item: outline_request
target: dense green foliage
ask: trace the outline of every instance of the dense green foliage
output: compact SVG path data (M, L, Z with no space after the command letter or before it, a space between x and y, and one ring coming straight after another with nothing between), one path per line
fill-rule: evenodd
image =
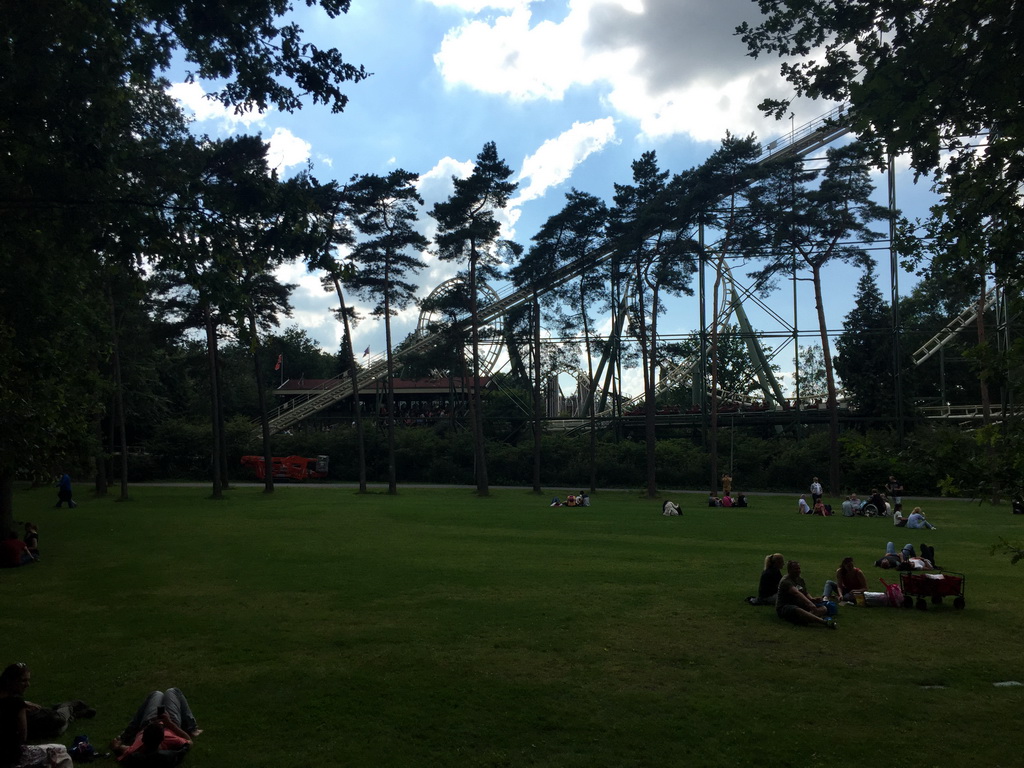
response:
M0 449L0 529L11 525L11 485L16 471L44 474L81 454L95 451L97 424L111 390L120 404L130 372L121 370L120 338L125 318L141 300L138 281L145 258L223 245L224 237L207 240L199 221L223 232L223 222L197 202L193 190L212 179L237 183L241 174L224 174L201 142L187 134L181 113L165 90L164 70L184 59L193 75L218 82L217 99L241 109L296 109L306 97L340 111L347 101L340 87L363 79L367 72L344 61L337 49L322 50L304 41L301 29L284 19L294 6L289 0L152 2L102 3L72 1L0 4L0 140L4 147L0 170L0 354L5 363L4 383L0 387L0 420L5 434ZM234 196L219 196L225 217L254 202L251 188L237 185ZM348 0L323 0L318 4L332 17L348 10ZM227 143L239 149L262 141L244 139ZM192 289L199 287L200 265L194 264Z
M484 500L466 490L357 494L351 489L281 488L271 497L249 488L230 491L224 501L208 501L208 488L138 488L136 501L122 504L82 496L76 512L53 510L50 491L18 491L19 505L41 529L42 563L2 574L3 604L29 606L28 594L46 594L46 609L0 613L7 659L27 662L34 673L29 698L40 703L79 696L97 708L98 717L67 732L87 732L98 745L121 730L146 692L175 685L185 690L202 729L188 766L527 766L573 768L676 765L862 766L888 762L912 734L931 734L909 749L923 753L938 729L944 735L926 765L1015 765L1015 732L1024 689L992 684L1024 679L1018 648L1024 617L1016 588L1021 566L988 552L998 537L1015 538L1020 525L1006 510L952 502L924 503L939 530L927 537L946 567L966 572L966 609L841 608L836 633L782 623L771 609L746 606L767 553L800 559L810 589L817 591L845 555L853 556L878 591L881 572L869 567L895 529L885 520L803 517L793 514L791 498L754 497L748 510L707 509L700 494L677 496L683 517L661 517L661 502L633 493L596 493L588 509L552 509L528 492L495 490ZM843 727L780 727L801 712L842 714Z

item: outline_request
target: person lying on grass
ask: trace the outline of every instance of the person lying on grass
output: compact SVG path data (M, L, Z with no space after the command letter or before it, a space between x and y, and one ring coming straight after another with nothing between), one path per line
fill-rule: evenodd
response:
M801 577L801 567L798 561L792 560L787 563L787 575L780 581L776 604L777 615L782 619L798 625L813 625L831 629L838 629L834 619L828 616L829 610L824 598L813 599L808 595L805 582Z
M893 542L889 541L886 547L886 554L875 562L875 566L885 569L912 570L926 570L937 569L933 561L935 548L922 545L922 555L930 555L930 557L918 556L912 544L905 545L901 552L897 553Z
M202 733L184 695L178 688L170 688L166 692L154 691L147 696L122 734L111 741L111 748L121 764L133 766L175 766L181 762L193 744L192 739Z

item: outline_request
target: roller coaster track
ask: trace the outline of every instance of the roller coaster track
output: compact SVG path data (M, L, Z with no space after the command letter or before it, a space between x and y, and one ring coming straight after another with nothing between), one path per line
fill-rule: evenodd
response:
M846 105L841 105L811 121L768 143L755 164L762 165L808 154L829 144L850 131L850 113ZM350 376L339 376L328 381L317 391L301 398L296 398L270 414L270 429L272 433L282 431L352 395L353 391ZM560 285L594 268L613 256L616 251L616 244L605 244L574 261L553 270L548 276L548 286ZM535 291L510 289L509 293L480 308L478 320L482 325L495 320L533 299ZM442 343L446 335L443 331L421 335L394 352L395 363L404 357L431 350ZM357 388L361 391L387 375L386 359L381 355L372 359L357 375ZM471 320L465 318L456 325L468 332ZM257 435L261 434L258 427L254 425Z
M932 356L953 339L959 332L973 323L978 318L978 306L974 304L965 309L948 323L943 329L914 352L912 358L914 365L920 365ZM987 292L984 306L984 310L991 308L996 301L997 291L993 290Z

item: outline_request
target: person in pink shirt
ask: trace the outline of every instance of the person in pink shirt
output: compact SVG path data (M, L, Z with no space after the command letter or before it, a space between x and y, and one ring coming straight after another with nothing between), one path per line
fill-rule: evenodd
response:
M201 732L183 693L178 688L170 688L165 692L153 691L140 706L133 719L119 737L111 741L111 748L120 763L131 766L175 765L183 759L192 745L192 739Z

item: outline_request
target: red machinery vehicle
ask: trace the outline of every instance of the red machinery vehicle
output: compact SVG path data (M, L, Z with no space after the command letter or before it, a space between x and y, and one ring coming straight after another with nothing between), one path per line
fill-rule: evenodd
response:
M328 466L329 456L321 455L315 459L298 456L278 457L272 457L272 477L276 480L304 481L308 479L325 479L328 474ZM264 456L242 456L241 465L252 468L259 480L265 479L266 473Z
M964 589L965 575L961 573L941 572L931 572L900 572L900 585L904 595L904 607L910 607L913 603L919 610L927 610L926 598L930 597L933 604L941 604L943 597L954 596L953 606L958 609L965 608Z

